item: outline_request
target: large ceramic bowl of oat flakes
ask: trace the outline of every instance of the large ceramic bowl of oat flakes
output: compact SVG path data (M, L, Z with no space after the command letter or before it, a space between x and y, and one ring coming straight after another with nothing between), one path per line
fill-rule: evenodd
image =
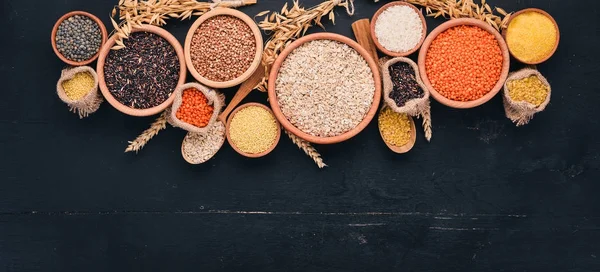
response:
M318 33L305 36L288 45L275 61L269 76L268 87L269 101L274 114L283 127L290 132L307 141L318 144L332 144L347 140L361 132L375 116L380 101L381 83L377 64L365 49L349 38L334 33Z

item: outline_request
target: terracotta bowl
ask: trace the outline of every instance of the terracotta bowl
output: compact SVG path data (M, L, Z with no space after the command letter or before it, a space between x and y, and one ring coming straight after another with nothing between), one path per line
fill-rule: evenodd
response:
M201 16L197 19L188 31L184 45L185 60L188 68L193 77L204 85L215 88L227 88L238 85L250 77L259 66L261 62L263 50L263 40L260 30L252 18L237 10L229 8L216 8ZM191 57L191 46L192 38L199 26L208 19L220 15L226 15L235 17L245 22L251 29L255 38L256 50L253 61L248 69L239 77L229 81L219 82L210 80L204 77L197 71L192 62ZM231 50L236 50L232 48Z
M494 29L494 28L480 20L468 18L462 18L460 19L453 19L442 24L432 31L425 40L419 54L418 61L419 71L424 84L429 90L434 99L447 106L454 108L464 109L476 107L485 103L495 96L501 89L508 75L510 63L510 58L507 46L501 34ZM499 79L490 92L476 100L463 102L461 101L450 100L439 93L434 89L429 79L426 71L425 62L428 50L432 42L439 34L452 27L460 26L463 25L476 26L485 30L494 35L500 47L503 57L503 65Z
M391 2L381 7L374 15L370 23L370 29L371 35L376 46L380 51L387 55L395 57L400 57L407 56L417 51L420 47L425 39L427 32L427 27L425 19L421 11L413 5L409 3L402 1L394 1L396 2ZM395 52L387 50L384 46L380 44L375 33L375 28L376 22L380 14L384 11L390 7L401 5L407 6L413 9L419 16L423 27L422 31L422 35L420 40L415 47L408 51L404 52Z
M281 127L277 121L277 119L275 119L277 127L277 134L272 146L266 150L260 153L248 153L244 152L237 147L232 141L230 135L230 125L233 118L239 110L252 106L263 108L273 115L273 112L269 108L262 104L258 103L247 103L242 105L237 108L232 112L227 120L226 127L226 134L227 140L232 148L237 152L242 155L246 157L253 158L257 158L262 157L270 153L277 145L280 139L281 133Z
M93 15L87 12L81 11L73 11L64 15L58 19L54 26L52 30L51 37L51 43L54 51L57 56L64 62L72 66L81 66L86 65L92 62L97 59L99 55L101 50L98 51L94 56L87 60L79 62L73 61L68 59L61 54L58 50L56 43L56 35L59 27L63 21L73 16L78 15L85 16L93 20L99 27L101 32L102 38L102 45L106 43L108 34L105 26L100 19Z
M97 65L97 69L100 90L107 101L115 108L125 114L133 116L149 116L157 114L163 111L172 104L174 97L172 92L170 97L162 103L154 107L145 109L134 109L117 101L107 88L104 76L104 67L106 58L112 47L115 45L116 35L113 35L101 49ZM183 49L175 37L165 30L159 27L150 25L142 25L142 27L132 29L131 33L140 32L149 32L161 36L171 44L176 52L180 63L179 81L176 87L185 83L186 77L186 62L185 64Z
M366 127L376 114L381 98L381 80L378 63L372 58L367 50L354 41L342 35L331 33L318 33L305 36L293 42L283 50L273 64L269 77L268 84L268 95L270 104L276 117L286 130L309 142L320 144L332 144L341 142L347 140L356 135ZM372 104L364 118L356 127L342 134L331 137L322 137L314 136L304 132L293 125L283 114L278 103L275 87L275 83L280 69L283 62L292 51L303 44L315 40L334 40L345 44L351 47L359 53L366 60L372 71L375 84L375 90Z
M557 50L560 39L560 33L558 25L552 16L546 12L540 9L534 8L529 8L518 11L514 14L510 16L509 20L507 22L507 26L509 26L512 20L522 13L531 12L536 12L541 14L547 17L552 21L557 33L556 38L555 45L553 49L550 54L541 60L533 62L528 62L521 59L517 57L510 51L510 46L508 48L512 56L519 61L526 64L534 65L542 63L548 60L555 52ZM506 40L507 29L503 29L502 34L503 38Z

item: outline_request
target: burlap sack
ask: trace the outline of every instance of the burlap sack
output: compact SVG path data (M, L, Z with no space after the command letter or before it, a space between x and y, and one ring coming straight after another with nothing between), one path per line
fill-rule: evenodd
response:
M225 103L225 96L217 91L209 89L201 84L195 83L188 83L182 85L175 89L174 94L174 101L170 109L168 121L172 125L183 129L190 132L203 134L207 132L211 126L211 125L215 123L221 110ZM194 88L202 92L206 97L208 101L208 104L214 107L213 113L206 127L197 127L178 119L176 115L177 111L182 104L182 99L183 91L190 88Z
M430 93L422 81L417 64L409 58L401 57L396 57L387 60L382 64L381 71L383 83L383 98L386 105L395 112L407 114L414 117L423 117L423 122L422 124L424 129L426 138L429 142L432 136L431 127L430 102ZM412 68L415 74L415 79L425 94L420 98L415 98L407 101L403 107L398 107L395 101L389 96L393 89L393 84L389 69L390 66L400 62L408 63Z
M506 116L514 123L518 126L526 125L532 119L535 114L544 110L549 103L551 95L551 90L550 85L546 79L536 69L526 68L510 74L504 84L503 97L504 107ZM515 101L510 97L507 83L513 80L522 79L533 75L537 76L548 88L548 94L544 102L537 107L529 102L521 101Z
M94 69L88 66L79 66L81 67L68 68L62 69L61 76L57 83L57 93L60 99L69 106L70 110L71 111L78 114L81 119L98 110L103 100L104 100L98 89L98 80L97 75ZM78 100L73 100L67 96L62 85L64 81L72 79L76 74L83 72L87 72L91 74L94 79L94 87L84 96Z

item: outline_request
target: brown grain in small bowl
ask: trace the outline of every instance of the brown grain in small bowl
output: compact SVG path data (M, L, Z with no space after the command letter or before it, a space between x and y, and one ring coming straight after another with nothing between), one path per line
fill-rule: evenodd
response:
M275 117L272 110L266 106L262 104L258 103L247 103L242 105L237 108L232 112L227 120L226 127L226 134L227 140L232 148L238 153L246 157L251 158L257 158L265 156L274 150L278 143L280 139L281 133L281 127L279 123ZM230 125L233 119L238 112L243 109L248 107L259 107L269 112L273 117L276 123L277 131L276 137L271 147L264 151L259 153L247 153L239 149L233 142L230 135Z
M512 20L521 14L528 12L536 12L541 14L545 16L550 19L555 27L556 31L556 38L555 45L551 53L544 58L538 61L525 61L521 59L514 55L509 47L510 54L517 60L523 63L533 65L539 64L544 62L548 60L556 51L558 47L560 40L560 33L557 22L555 20L550 14L543 10L535 8L528 8L519 11L512 15L510 17L506 25L509 26ZM502 29L502 35L506 41L507 29Z
M261 62L263 50L263 41L261 32L254 20L244 13L234 9L228 8L216 8L199 17L190 28L187 34L184 46L184 51L185 59L188 68L193 77L201 83L207 86L215 88L228 88L239 84L248 79L259 66ZM191 47L192 39L198 27L208 19L220 15L231 16L241 20L249 26L255 38L256 50L252 63L249 67L243 74L236 78L228 81L219 82L208 79L201 75L196 69L192 61L191 54ZM231 48L228 50L235 50L235 48Z
M81 66L89 64L98 58L100 53L101 49L91 58L87 60L79 62L73 61L68 59L61 54L58 50L56 43L56 35L59 27L63 21L73 16L78 15L85 16L93 20L99 27L101 32L102 38L102 45L106 43L108 34L105 26L99 18L94 15L84 11L73 11L64 15L58 19L54 26L52 30L51 37L51 43L54 51L57 56L64 62L72 66Z
M418 61L419 71L424 84L429 90L433 98L442 104L454 108L462 109L473 108L483 104L487 102L491 99L501 90L508 75L510 64L510 58L507 46L501 34L492 27L480 20L468 18L462 18L460 19L453 19L442 24L436 28L427 36L419 53ZM485 30L495 36L503 56L503 64L499 80L489 92L483 96L473 101L457 101L446 98L434 89L427 75L425 63L428 49L431 44L439 34L451 28L464 25L476 26Z
M379 65L371 56L368 51L361 46L356 42L344 36L337 34L324 32L322 33L311 34L303 37L293 42L283 50L273 64L269 77L268 84L268 92L269 102L277 119L287 131L309 142L319 144L332 144L342 142L353 137L362 131L371 121L377 112L381 98L381 79L379 71ZM287 56L295 49L306 43L315 40L333 40L347 45L357 51L365 60L368 64L372 72L374 78L375 88L373 100L371 106L360 123L354 128L346 132L336 136L328 137L319 137L307 133L294 126L285 116L279 106L275 87L275 83L280 69Z
M135 109L123 104L116 100L107 87L104 76L104 67L106 58L111 49L115 44L117 36L113 35L101 48L96 70L98 75L99 86L104 97L114 108L123 113L133 116L149 116L157 114L163 111L172 104L174 97L173 92L167 100L157 106L145 109ZM143 26L131 30L132 33L139 32L147 32L155 34L163 38L171 44L176 52L180 65L179 79L176 87L185 83L187 72L183 49L177 39L167 31L159 27L150 25L141 25Z
M378 49L385 54L390 56L397 57L402 57L407 56L415 52L420 48L424 41L427 34L427 26L426 21L421 11L413 5L409 3L402 1L395 1L387 4L381 7L373 16L370 23L370 30L373 41ZM407 6L414 10L419 16L421 20L423 26L420 40L414 48L408 51L404 52L396 52L388 50L378 41L377 36L375 32L375 26L378 18L381 13L387 9L391 7L398 5L402 5Z

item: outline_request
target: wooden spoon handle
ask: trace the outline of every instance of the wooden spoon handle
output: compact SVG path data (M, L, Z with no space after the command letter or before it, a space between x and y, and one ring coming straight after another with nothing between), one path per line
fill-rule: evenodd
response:
M264 70L262 66L259 66L256 70L247 80L243 82L238 90L226 108L219 116L219 120L225 121L228 115L261 81L264 75Z
M357 41L361 46L367 50L376 62L378 62L378 57L376 48L373 40L371 36L370 23L369 19L363 19L355 21L352 25L352 28Z

